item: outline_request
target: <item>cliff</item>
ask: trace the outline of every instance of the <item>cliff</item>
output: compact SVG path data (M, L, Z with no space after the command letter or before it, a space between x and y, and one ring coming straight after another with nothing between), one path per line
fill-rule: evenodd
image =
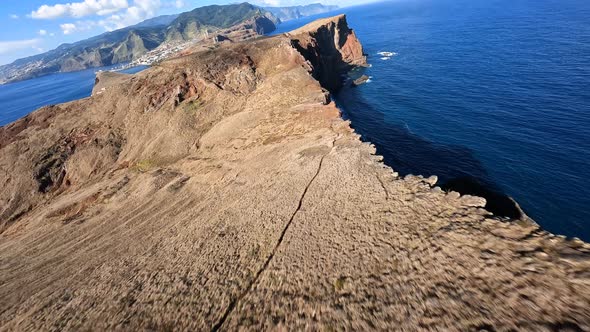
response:
M320 83L324 87L331 91L339 89L342 83L341 75L347 72L355 66L362 66L366 65L366 57L353 30L349 28L345 19L334 20L333 18L328 18L315 21L299 29L290 32L286 34L291 40L293 45L304 57L311 64L311 73Z
M504 223L483 208L486 200L436 188L436 178L400 177L381 162L373 147L360 141L329 98L329 89L339 87L332 80L350 67L365 64L360 43L342 15L308 25L290 34L222 45L165 62L132 76L101 74L92 97L64 104L45 107L12 124L0 128L0 221L0 324L3 330L232 330L241 329L428 330L590 330L590 245L554 236L529 223Z

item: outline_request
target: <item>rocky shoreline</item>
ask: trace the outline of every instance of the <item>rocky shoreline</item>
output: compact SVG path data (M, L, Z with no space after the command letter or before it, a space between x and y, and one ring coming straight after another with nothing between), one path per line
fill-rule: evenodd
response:
M0 231L0 326L5 330L167 330L306 329L363 330L590 330L590 245L550 234L531 223L504 223L484 208L486 199L440 190L434 177L400 176L382 163L373 146L361 142L329 97L345 71L366 62L360 43L342 15L314 22L285 35L227 44L212 50L198 49L134 75L102 73L90 98L43 108L0 130Z

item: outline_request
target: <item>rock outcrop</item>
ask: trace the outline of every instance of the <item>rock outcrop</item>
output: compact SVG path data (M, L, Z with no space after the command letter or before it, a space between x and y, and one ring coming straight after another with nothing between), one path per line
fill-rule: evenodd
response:
M327 96L344 70L365 63L360 44L342 15L312 24L286 35L228 44L171 60L132 76L99 77L100 93L74 102L43 108L0 130L0 303L1 330L235 330L240 329L339 330L590 330L590 245L554 236L529 223L503 223L483 208L486 200L436 188L436 178L401 177L381 163L372 146L362 143Z
M345 16L341 16L336 19L330 18L318 20L303 27L286 34L292 41L294 47L310 62L312 74L324 87L332 91L340 88L342 84L341 75L356 66L366 65L366 57L363 52L362 47L353 30L349 28Z
M361 75L361 76L357 78L352 81L352 86L358 86L368 82L370 78L366 75Z

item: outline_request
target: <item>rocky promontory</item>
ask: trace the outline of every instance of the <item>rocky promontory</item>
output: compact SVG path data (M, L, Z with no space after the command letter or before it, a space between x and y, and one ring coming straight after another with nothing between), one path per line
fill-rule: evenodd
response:
M484 209L485 199L436 188L436 178L401 177L382 163L371 145L361 142L330 98L344 72L367 61L355 33L349 28L343 15L315 22L288 34L204 49L161 63L135 75L100 75L92 97L40 109L0 130L0 329L4 330L234 330L243 329L330 330L577 331L590 330L590 245L550 234L529 222L503 222Z

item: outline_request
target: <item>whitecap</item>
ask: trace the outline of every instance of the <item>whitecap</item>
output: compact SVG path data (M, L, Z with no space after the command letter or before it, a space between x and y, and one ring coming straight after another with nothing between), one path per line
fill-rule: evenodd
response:
M379 59L384 60L388 60L391 58L389 57L382 57Z
M397 53L396 52L380 51L381 52L377 52L377 54L382 56L385 57L389 57L397 55Z
M413 134L412 130L410 128L406 122L404 122L404 124L405 128L409 131L408 132Z

